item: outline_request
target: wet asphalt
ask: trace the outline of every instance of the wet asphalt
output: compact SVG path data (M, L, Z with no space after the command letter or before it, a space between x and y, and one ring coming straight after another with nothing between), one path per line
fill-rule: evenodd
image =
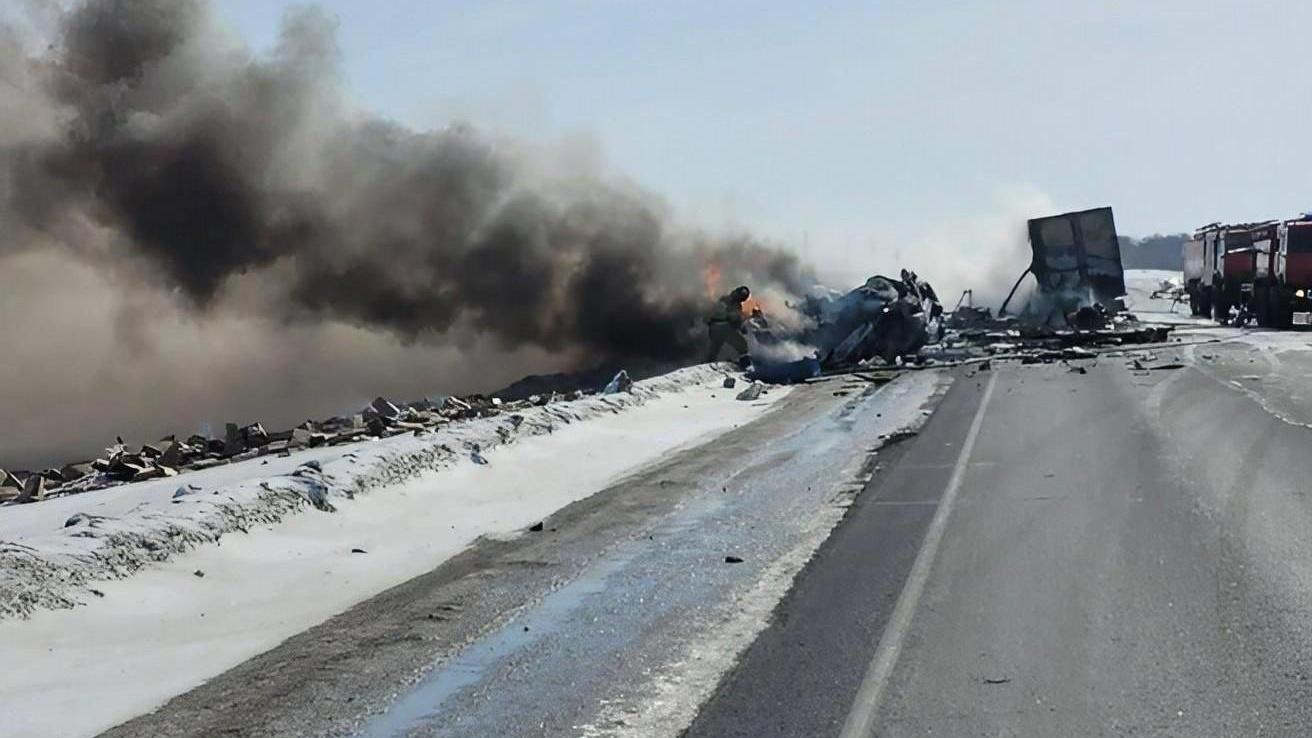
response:
M979 439L967 462L957 498L908 627L897 633L886 627L946 478L980 391L973 382L958 382L928 426L887 474L880 475L804 574L773 620L698 717L687 736L838 736L854 706L872 692L862 686L875 653L896 638L898 656L874 703L866 736L1305 736L1312 733L1312 498L1312 431L1294 417L1274 418L1260 392L1237 388L1229 378L1253 357L1243 345L1188 350L1189 369L1138 373L1121 357L1102 358L1080 375L1063 366L1001 366Z

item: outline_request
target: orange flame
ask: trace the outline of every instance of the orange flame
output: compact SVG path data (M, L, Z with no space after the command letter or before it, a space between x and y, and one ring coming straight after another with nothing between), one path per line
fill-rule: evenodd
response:
M715 299L720 296L721 282L721 271L720 266L716 263L712 262L707 265L702 274L708 299Z
M764 314L765 311L762 303L754 297L750 297L743 302L741 308L743 318L750 318L755 310L759 310Z

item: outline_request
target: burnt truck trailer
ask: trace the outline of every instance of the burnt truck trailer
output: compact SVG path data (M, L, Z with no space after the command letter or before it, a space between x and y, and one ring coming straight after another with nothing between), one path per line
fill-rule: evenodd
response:
M1031 264L1012 290L1002 308L1005 313L1007 303L1027 274L1033 274L1037 284L1037 293L1044 320L1050 320L1054 315L1065 316L1083 307L1101 305L1110 311L1116 311L1120 298L1125 295L1124 275L1112 208L1103 207L1028 220L1028 232L1032 253Z

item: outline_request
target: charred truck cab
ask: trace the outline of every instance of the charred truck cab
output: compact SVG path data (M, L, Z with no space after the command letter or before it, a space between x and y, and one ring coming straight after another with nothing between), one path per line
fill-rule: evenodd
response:
M1267 274L1259 280L1253 296L1260 325L1281 328L1312 325L1312 215L1304 215L1302 218L1286 221L1274 227L1273 241L1268 258Z

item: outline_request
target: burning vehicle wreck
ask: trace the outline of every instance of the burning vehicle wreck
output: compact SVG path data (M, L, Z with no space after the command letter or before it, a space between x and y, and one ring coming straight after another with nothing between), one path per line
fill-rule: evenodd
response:
M913 272L903 269L900 280L877 275L841 297L811 297L802 305L802 313L814 321L816 327L801 334L802 341L817 348L818 360L822 366L833 368L878 359L888 364L893 364L941 338L943 310L932 287Z
M897 279L878 274L844 295L820 288L792 308L806 318L804 328L789 333L776 330L750 333L761 350L753 352L751 375L766 382L798 382L825 374L877 367L933 366L994 356L1017 357L1028 363L1068 359L1088 347L1106 347L1167 341L1171 327L1145 324L1124 309L1125 281L1112 209L1105 207L1032 219L1027 223L1032 259L997 312L973 304L973 290L966 290L954 310L946 312L931 284L905 268ZM810 348L808 357L779 361L770 346L781 342ZM1020 309L1011 314L1006 311L1025 279L1033 276L1033 289Z
M799 382L825 373L877 364L896 365L942 338L944 312L931 285L904 268L898 280L878 274L845 294L817 286L800 302L786 307L800 319L793 327L772 324L760 304L750 306L750 314L744 317L742 330L754 346L747 364L747 377L771 383Z

